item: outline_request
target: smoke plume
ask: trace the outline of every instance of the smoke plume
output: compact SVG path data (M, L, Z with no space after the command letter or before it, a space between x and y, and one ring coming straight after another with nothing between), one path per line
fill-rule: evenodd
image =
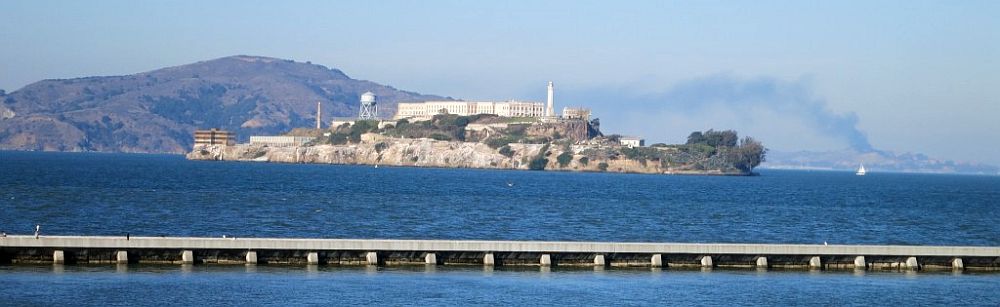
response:
M721 107L743 114L748 114L754 110L768 110L786 117L797 118L805 122L819 134L846 141L851 148L859 152L875 152L866 135L857 128L858 118L854 112L838 114L828 109L826 101L813 95L806 81L783 81L765 77L750 79L741 79L726 75L716 75L708 77L680 82L663 92L639 95L635 97L629 97L630 105L642 110L667 110L684 114L691 114L704 111L711 107ZM590 94L591 99L596 98Z

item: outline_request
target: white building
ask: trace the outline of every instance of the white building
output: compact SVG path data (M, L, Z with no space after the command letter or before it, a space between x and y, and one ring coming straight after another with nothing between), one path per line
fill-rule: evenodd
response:
M622 136L619 140L620 144L627 147L632 148L637 147L641 147L645 146L645 140L639 137L631 136Z
M592 111L588 108L578 108L564 107L562 113L562 118L567 119L574 119L589 120Z
M398 103L397 112L393 119L401 119L408 118L425 120L439 114L453 114L463 116L482 114L491 114L504 117L527 117L540 118L547 117L554 118L553 85L550 81L547 88L547 103L517 101L513 100L500 102L496 101L435 101Z
M485 101L427 101L425 102L400 102L396 107L396 115L393 119L413 118L426 120L439 114L453 114L462 116L466 116L480 114L490 114L507 117L540 117L545 116L545 106L537 102L507 101L503 102Z
M542 103L514 101L500 102L482 101L478 102L456 101L425 101L427 102L405 103L398 103L397 108L397 112L393 119L415 118L416 119L427 119L439 114L453 114L462 116L466 116L480 114L491 114L506 117L541 117L545 115L545 107Z
M250 136L250 145L283 146L300 146L305 144L315 139L314 137L288 136Z

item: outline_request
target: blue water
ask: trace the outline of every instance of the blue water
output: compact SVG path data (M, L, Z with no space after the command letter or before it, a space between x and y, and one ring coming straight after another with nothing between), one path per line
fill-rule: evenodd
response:
M80 235L133 235L279 237L551 240L596 241L906 244L1000 246L1000 177L870 173L864 178L841 172L763 171L757 177L711 177L446 169L186 161L181 156L108 154L0 152L0 232L28 234L40 223L43 234ZM716 271L584 270L499 270L484 273L481 268L383 268L373 272L360 268L260 267L249 273L243 266L164 266L80 266L52 267L0 266L0 305L109 302L123 304L166 302L181 305L203 301L212 303L459 304L617 304L868 304L879 302L1000 305L1000 274L877 273Z

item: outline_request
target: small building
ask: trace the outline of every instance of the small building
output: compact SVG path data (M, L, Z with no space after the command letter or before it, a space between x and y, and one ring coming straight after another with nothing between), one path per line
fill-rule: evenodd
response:
M301 146L315 139L315 137L289 136L250 136L250 145L267 146Z
M213 128L209 130L196 130L194 133L194 145L235 145L235 133L229 131Z
M622 146L626 146L630 148L638 147L642 147L645 146L645 140L639 137L631 136L622 136L619 140L619 141Z
M578 119L588 121L592 111L588 108L584 108L574 107L575 108L568 107L564 107L562 114L562 118L567 119Z

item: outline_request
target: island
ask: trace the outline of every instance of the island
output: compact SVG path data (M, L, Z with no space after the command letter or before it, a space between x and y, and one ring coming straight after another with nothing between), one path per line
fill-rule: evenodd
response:
M387 166L569 171L663 174L731 175L753 175L753 168L765 160L766 148L758 141L750 137L739 138L735 130L691 132L685 144L655 144L645 147L642 140L618 135L604 135L599 131L599 119L589 120L585 118L509 117L487 114L463 115L442 113L430 116L422 120L401 119L395 120L368 119L336 122L328 129L296 128L282 136L251 138L250 143L236 144L224 135L222 143L211 139L198 141L186 158L193 160L211 160Z

